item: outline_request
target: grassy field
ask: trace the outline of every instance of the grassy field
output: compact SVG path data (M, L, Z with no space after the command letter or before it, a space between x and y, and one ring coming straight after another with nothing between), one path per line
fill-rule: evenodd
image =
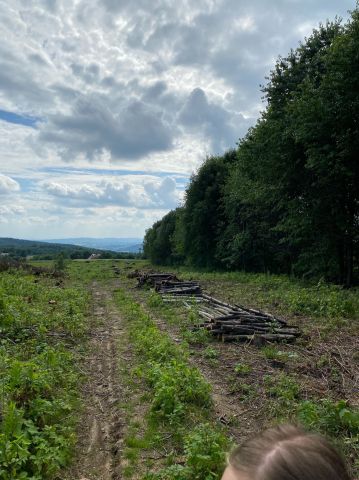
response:
M81 373L77 367L77 362L82 352L81 343L86 335L88 326L85 320L87 293L83 288L72 288L70 284L65 285L63 280L49 276L35 277L22 272L13 271L0 273L0 407L1 419L0 442L0 476L1 480L51 478L69 461L76 439L75 435L76 415L79 405L78 384L81 380Z
M285 318L289 323L299 325L302 335L294 345L270 344L260 348L250 344L224 344L211 338L204 331L193 332L190 327L199 320L196 307L189 311L179 304L165 304L159 296L149 289L136 289L136 280L126 276L136 269L155 269L144 261L98 260L68 262L64 278L53 278L50 274L36 277L20 271L0 273L0 385L1 391L0 480L77 478L70 469L77 463L86 464L86 445L81 446L85 457L79 457L80 446L75 435L92 429L88 418L98 414L110 425L103 448L112 478L152 480L220 479L226 453L230 447L269 425L287 421L303 423L307 428L327 434L345 454L354 474L358 475L359 416L358 411L358 335L359 301L358 290L346 290L324 284L307 284L284 277L233 273L200 272L182 268L175 271L180 278L198 280L207 292L229 302L262 309ZM111 382L104 377L105 362L98 372L97 365L107 360L103 349L111 344ZM102 478L89 471L80 470L85 478ZM99 386L106 389L97 394Z
M241 273L202 272L181 268L172 270L181 278L198 280L206 292L231 303L262 309L286 319L289 324L299 325L302 335L294 345L269 344L261 348L251 345L223 344L210 338L203 332L191 332L190 325L199 321L195 306L191 312L176 304L164 304L157 294L144 290L133 290L135 296L159 322L166 325L166 330L188 345L192 362L196 364L218 391L230 399L230 410L225 402L219 402L218 409L224 413L228 434L237 442L266 427L281 422L301 423L307 428L329 435L347 457L356 473L359 467L357 460L359 448L358 377L359 355L358 344L359 322L359 289L347 290L323 283L309 284L283 276L258 275ZM142 269L155 269L144 262ZM168 271L168 267L164 268L155 270Z

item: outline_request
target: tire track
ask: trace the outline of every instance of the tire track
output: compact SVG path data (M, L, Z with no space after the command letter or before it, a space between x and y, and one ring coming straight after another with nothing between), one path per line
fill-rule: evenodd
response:
M122 332L121 319L117 310L112 307L111 287L105 288L94 281L91 287L92 299L92 313L90 321L93 325L87 353L83 363L87 379L82 391L85 408L78 435L77 455L73 466L68 472L67 479L86 480L120 480L120 456L122 449L122 442L123 426L121 411L118 404L121 400L122 390L121 380L118 371L118 357L117 346L121 339Z

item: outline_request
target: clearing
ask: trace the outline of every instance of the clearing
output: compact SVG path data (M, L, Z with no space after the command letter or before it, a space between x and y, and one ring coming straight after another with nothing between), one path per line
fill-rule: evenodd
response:
M344 451L354 469L358 445L358 378L357 311L351 316L340 311L343 301L339 295L334 298L332 290L317 289L318 302L322 305L322 313L316 311L317 305L308 301L309 289L297 292L290 286L290 298L282 294L282 286L276 278L262 280L225 274L208 274L180 271L176 273L188 280L199 279L207 292L227 302L240 303L252 308L262 308L276 315L284 316L290 325L300 325L302 336L293 344L272 343L259 347L250 343L224 343L214 340L202 331L193 331L192 327L199 319L196 305L189 311L179 302L164 303L159 295L148 289L136 288L137 281L126 276L138 266L138 262L97 262L96 267L91 264L86 267L101 272L102 280L96 280L91 287L96 328L92 331L89 354L85 362L89 381L85 384L86 408L80 436L80 451L76 465L71 471L79 479L145 478L146 472L164 472L173 464L187 469L184 454L185 436L178 421L171 422L172 412L159 419L153 420L153 386L138 356L139 346L134 343L127 315L129 310L138 308L153 324L177 348L183 348L183 359L198 372L211 389L212 406L200 405L204 412L191 411L192 421L196 418L225 434L233 442L238 442L269 425L283 421L299 421L309 428L331 435ZM303 314L298 307L300 296L303 307L313 309L312 315ZM118 291L127 298L125 303L115 301ZM155 478L168 478L159 473ZM134 328L141 329L141 323L137 323Z

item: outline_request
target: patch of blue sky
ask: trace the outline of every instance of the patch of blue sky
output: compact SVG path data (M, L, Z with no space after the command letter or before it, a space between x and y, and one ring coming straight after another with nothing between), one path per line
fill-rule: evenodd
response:
M34 180L26 178L22 178L22 177L16 175L12 175L12 178L20 185L20 189L21 193L24 193L29 192L34 190L34 187L36 183Z
M68 167L46 167L41 169L42 172L47 173L69 174L98 175L128 176L133 175L140 175L138 176L148 175L160 177L172 177L176 179L176 181L182 181L187 182L189 178L189 175L178 172L162 171L152 171L136 170L118 169L82 168L80 169Z
M37 128L37 123L41 121L42 120L38 117L34 117L34 116L18 114L13 112L2 110L0 108L0 120L10 123L15 124L17 124L33 128Z

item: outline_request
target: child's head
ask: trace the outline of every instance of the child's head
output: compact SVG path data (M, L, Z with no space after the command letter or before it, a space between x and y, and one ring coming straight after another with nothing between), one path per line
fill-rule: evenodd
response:
M241 447L237 447L229 456L228 466L221 480L350 480L343 460L330 443L322 436L306 432L300 428L290 425L284 425L266 430L258 436L244 443Z

